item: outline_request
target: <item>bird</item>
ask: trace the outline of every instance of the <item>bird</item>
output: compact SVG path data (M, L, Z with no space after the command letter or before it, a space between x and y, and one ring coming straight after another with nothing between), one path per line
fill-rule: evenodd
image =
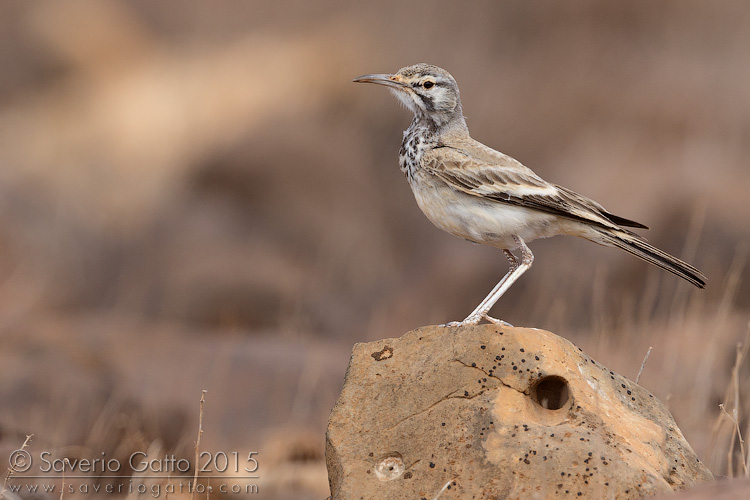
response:
M616 247L678 276L702 289L706 286L706 276L695 267L655 247L629 228L648 229L644 224L610 213L600 204L567 188L544 180L520 162L473 139L470 135L463 112L457 82L449 72L434 65L420 63L405 67L393 74L369 74L357 77L352 82L376 84L387 87L414 116L403 137L399 153L399 164L424 215L437 227L460 238L501 249L509 263L509 270L477 307L462 321L453 321L442 326L475 325L485 320L491 323L509 325L504 321L490 316L489 311L503 294L532 266L534 255L526 244L532 240L560 235L573 235L604 246Z

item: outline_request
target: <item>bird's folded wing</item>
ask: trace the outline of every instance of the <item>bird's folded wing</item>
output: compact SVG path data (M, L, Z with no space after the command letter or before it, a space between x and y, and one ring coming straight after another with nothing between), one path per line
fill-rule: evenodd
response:
M536 210L554 215L632 234L620 226L647 228L642 224L609 213L599 204L570 190L545 181L519 162L498 152L491 163L477 160L467 153L459 149L444 146L424 154L422 165L427 172L441 179L452 188L477 197Z

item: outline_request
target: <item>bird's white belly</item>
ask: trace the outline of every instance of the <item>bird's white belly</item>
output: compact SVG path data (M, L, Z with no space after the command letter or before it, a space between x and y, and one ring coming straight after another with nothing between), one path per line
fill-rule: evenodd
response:
M536 239L553 236L561 233L557 218L552 215L534 210L485 199L458 191L432 179L428 181L424 177L417 182L412 182L411 186L417 202L422 211L435 226L456 236L472 241L506 249L512 249L518 246L512 236L518 236L526 242Z

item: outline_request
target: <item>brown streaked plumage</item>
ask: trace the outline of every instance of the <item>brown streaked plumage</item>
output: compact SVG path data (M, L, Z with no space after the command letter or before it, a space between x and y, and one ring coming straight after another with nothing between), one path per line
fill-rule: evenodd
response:
M510 264L510 270L488 295L466 319L448 325L476 324L483 319L497 323L503 322L488 316L489 310L502 295L532 264L533 256L526 243L535 239L563 234L577 236L602 245L618 247L648 262L679 276L700 288L705 288L705 277L698 269L650 245L641 237L627 228L648 228L642 224L610 213L599 204L566 188L545 181L518 161L471 138L463 116L458 87L452 76L441 68L426 64L419 64L403 68L394 74L375 74L358 77L353 81L387 86L399 100L415 114L404 136L399 155L400 167L407 177L419 207L436 226L450 233L468 240L501 248ZM520 248L520 261L510 250Z

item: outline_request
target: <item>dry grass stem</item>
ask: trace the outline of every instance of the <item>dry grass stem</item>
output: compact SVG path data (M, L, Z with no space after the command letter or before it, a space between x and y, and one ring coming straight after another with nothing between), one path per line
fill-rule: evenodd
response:
M740 446L740 464L742 468L742 472L745 477L750 476L748 464L749 460L744 447L744 441L742 437L740 426L740 416L739 412L740 404L740 379L739 375L742 364L750 348L750 327L744 342L737 344L736 349L735 363L732 369L730 385L727 391L725 398L727 404L723 403L719 405L722 413L728 417L733 422L732 432L727 453L727 473L729 477L734 477L735 471L734 457L735 451L735 441L738 441ZM721 422L718 421L714 428L714 443L717 438ZM731 396L732 402L732 409L731 414L725 409Z
M727 412L723 403L718 406L724 414L734 423L733 430L729 445L729 448L727 452L727 474L729 478L734 478L734 465L735 437L739 437L739 440L742 446L742 439L739 428L736 409L734 409L731 415Z
M63 500L64 493L65 487L65 470L63 470L62 473L61 489L60 490L59 500Z
M679 255L683 260L690 261L694 260L698 252L700 237L703 232L705 224L707 209L706 202L701 202L695 208L691 216L690 223L683 247L682 251ZM673 321L684 321L685 316L688 308L689 293L692 291L687 287L677 287L672 298L670 309L670 319Z
M191 500L194 498L198 477L198 467L200 455L200 443L203 432L203 420L205 397L207 390L203 389L201 395L200 401L199 418L199 426L197 438L195 444L195 468L194 472L193 485L191 495Z
M7 486L7 482L9 481L12 476L14 469L13 463L11 463L7 470L8 471L5 478L3 486L3 490L5 490ZM23 453L28 446L34 434L29 434L31 435L26 435L26 438L20 449L18 451Z
M652 351L653 347L654 346L649 346L649 347L646 354L645 355L642 363L636 378L635 380L636 384L638 384L640 377L644 370L647 361Z
M744 344L744 348L743 359L747 353L750 346L750 322L748 322L748 328ZM747 453L743 454L743 458L746 465L746 476L747 474L747 465L750 464L750 449L748 449ZM747 425L746 435L750 435L750 420Z
M750 476L748 472L748 465L745 452L744 445L739 423L740 388L739 372L743 361L748 351L748 337L746 336L745 342L737 345L736 358L735 364L732 371L732 383L734 390L734 407L732 413L735 426L740 446L741 458L741 463L745 477Z
M726 325L726 322L735 300L747 258L748 252L748 246L745 244L740 244L737 249L727 274L727 279L724 288L724 292L716 314L716 325L720 328Z
M433 500L438 500L441 495L448 489L453 481L454 480L449 480L441 489L436 495Z

